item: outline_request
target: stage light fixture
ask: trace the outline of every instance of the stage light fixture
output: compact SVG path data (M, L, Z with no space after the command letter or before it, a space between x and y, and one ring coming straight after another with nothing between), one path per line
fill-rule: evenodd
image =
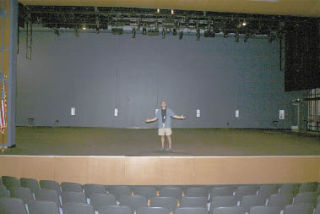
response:
M182 40L183 36L183 31L180 31L179 34L179 40Z
M165 33L165 28L163 28L162 31L162 39L165 39L166 31Z
M60 34L59 30L56 28L54 28L54 34L57 36L61 35Z
M250 37L251 36L247 33L245 36L244 41L245 42L247 42Z
M276 38L276 36L270 32L268 36L268 40L271 44Z
M74 27L74 33L76 37L79 37L79 34L77 26L75 29Z
M175 10L171 9L171 15L174 15L174 11Z
M135 38L136 36L136 29L134 27L132 30L132 38Z
M146 27L143 27L142 34L145 35L147 34L147 30Z
M247 25L247 23L245 19L242 23L242 25L243 27Z
M239 32L236 32L235 37L235 41L238 42L239 42Z
M157 12L158 13L160 13L160 9L158 7Z
M197 28L196 33L196 40L199 41L200 41L200 30L201 29Z
M173 36L176 36L177 35L177 31L176 28L173 28Z

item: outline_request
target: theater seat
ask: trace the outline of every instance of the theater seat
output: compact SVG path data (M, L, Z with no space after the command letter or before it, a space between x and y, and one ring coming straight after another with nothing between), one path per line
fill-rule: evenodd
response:
M314 209L312 204L303 203L299 203L301 204L291 205L286 206L285 211L284 209L284 214L313 214Z
M185 192L185 196L192 197L207 197L208 199L208 189L204 187L188 187Z
M253 214L280 214L281 210L282 209L278 207L274 207L258 206L254 206L256 207L251 207L250 212L248 213Z
M140 207L139 209L138 207L136 214L170 214L170 211L168 209L161 207Z
M144 196L136 195L121 195L119 201L121 206L122 205L128 206L134 211L141 207L146 207L147 205L147 200Z
M113 205L111 206L107 206L101 207L98 209L98 213L101 214L132 214L132 211L130 207L126 206L121 206Z
M45 201L33 201L28 204L28 206L29 214L59 214L59 208L55 202Z
M26 187L30 189L33 194L37 194L39 192L40 188L39 182L35 179L29 178L22 178L20 179L21 187Z
M159 196L164 197L172 197L178 199L180 199L182 196L182 189L180 187L170 186L166 186L168 187L163 187L160 189L160 193Z
M9 197L10 195L10 194L9 190L7 190L6 186L5 186L2 184L0 184L0 198L3 197Z
M175 214L208 214L208 212L207 208L197 207L185 207L181 208L177 208L175 212Z
M83 192L62 192L61 197L62 195L62 202L63 206L64 204L69 202L80 203L87 203L85 195Z
M36 193L36 200L43 201L49 201L53 202L57 204L57 206L61 206L61 204L59 198L58 192L54 190L50 189L41 189L38 193L37 195Z
M182 197L181 200L181 207L207 207L208 198L206 197Z
M85 203L75 203L71 202L69 203L65 203L63 206L63 214L94 214L94 210L92 206Z
M150 207L163 207L167 209L171 212L174 212L177 207L177 202L179 201L175 198L171 197L166 197L158 196L160 197L155 197L151 199L150 203Z
M23 187L16 187L14 191L12 192L11 196L13 197L22 199L24 202L26 204L34 200L34 198L33 194L29 188Z
M135 195L141 195L147 198L148 199L150 199L156 196L156 188L151 186L135 186L137 187L133 187L132 190L133 191Z
M217 208L216 208L213 210L213 214L245 214L245 212L244 208L240 207L219 207Z
M57 191L59 194L61 191L61 189L59 183L55 181L51 180L40 180L39 183L41 188L44 189L49 189Z
M62 181L61 186L62 191L71 192L83 192L83 188L81 184L77 183L69 182L63 182Z
M111 194L107 194L95 193L91 195L90 200L90 204L95 208L93 209L97 210L101 207L111 205L117 205L115 197Z
M85 184L84 186L85 194L87 198L90 198L91 195L95 193L107 194L106 189L104 185L94 184Z
M22 199L15 198L11 198L3 197L5 198L0 198L0 213L3 214L27 214L27 212L24 203Z

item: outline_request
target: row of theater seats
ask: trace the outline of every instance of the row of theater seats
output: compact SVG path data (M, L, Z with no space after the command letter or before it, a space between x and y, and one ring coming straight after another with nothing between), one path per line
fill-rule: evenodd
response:
M110 186L95 184L88 184L82 185L78 183L63 182L59 185L56 181L44 180L38 181L34 179L26 178L19 179L14 177L2 176L0 180L0 213L9 214L13 213L16 214L41 214L91 214L95 213L100 214L167 214L171 213L180 214L242 214L246 213L255 214L320 214L320 200L318 183L286 184L256 185L236 185L214 186Z

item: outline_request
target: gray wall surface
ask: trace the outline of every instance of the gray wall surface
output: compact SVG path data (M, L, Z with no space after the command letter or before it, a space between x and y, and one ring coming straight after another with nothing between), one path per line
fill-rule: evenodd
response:
M279 42L270 43L265 39L251 39L245 44L242 39L238 44L231 38L202 38L198 41L192 36L186 36L181 40L171 35L164 38L138 35L134 40L130 35L115 36L109 33L80 33L79 38L70 32L61 33L59 37L50 32L33 32L32 60L27 60L25 56L25 33L20 33L20 51L18 57L17 82L17 116L16 121L18 126L29 125L28 118L34 118L33 126L78 126L101 127L127 127L154 128L157 124L145 124L144 120L148 117L153 117L155 108L159 108L162 99L167 100L168 106L177 114L185 114L188 120L182 121L175 120L173 126L180 128L187 127L198 128L202 127L221 128L274 128L273 121L278 119L278 111L283 108L286 112L286 119L279 122L278 128L288 128L295 123L294 107L290 104L292 99L302 96L302 92L284 92L284 72L279 70ZM76 116L70 116L70 109L73 105L76 109ZM119 117L114 117L114 108L119 108ZM196 119L196 109L201 109L201 117ZM240 110L240 118L235 118L235 109Z

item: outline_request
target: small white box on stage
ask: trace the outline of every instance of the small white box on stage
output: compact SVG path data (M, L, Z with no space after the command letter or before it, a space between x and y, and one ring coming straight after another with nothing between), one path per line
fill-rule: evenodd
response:
M285 110L279 110L279 118L280 120L284 120L285 118Z
M76 115L75 110L76 110L75 107L71 107L71 116L75 116Z
M200 109L197 109L196 112L196 117L199 118L200 118Z
M117 117L118 115L118 109L116 107L114 110L114 116Z
M238 118L239 118L239 110L236 110L235 113L235 117Z

